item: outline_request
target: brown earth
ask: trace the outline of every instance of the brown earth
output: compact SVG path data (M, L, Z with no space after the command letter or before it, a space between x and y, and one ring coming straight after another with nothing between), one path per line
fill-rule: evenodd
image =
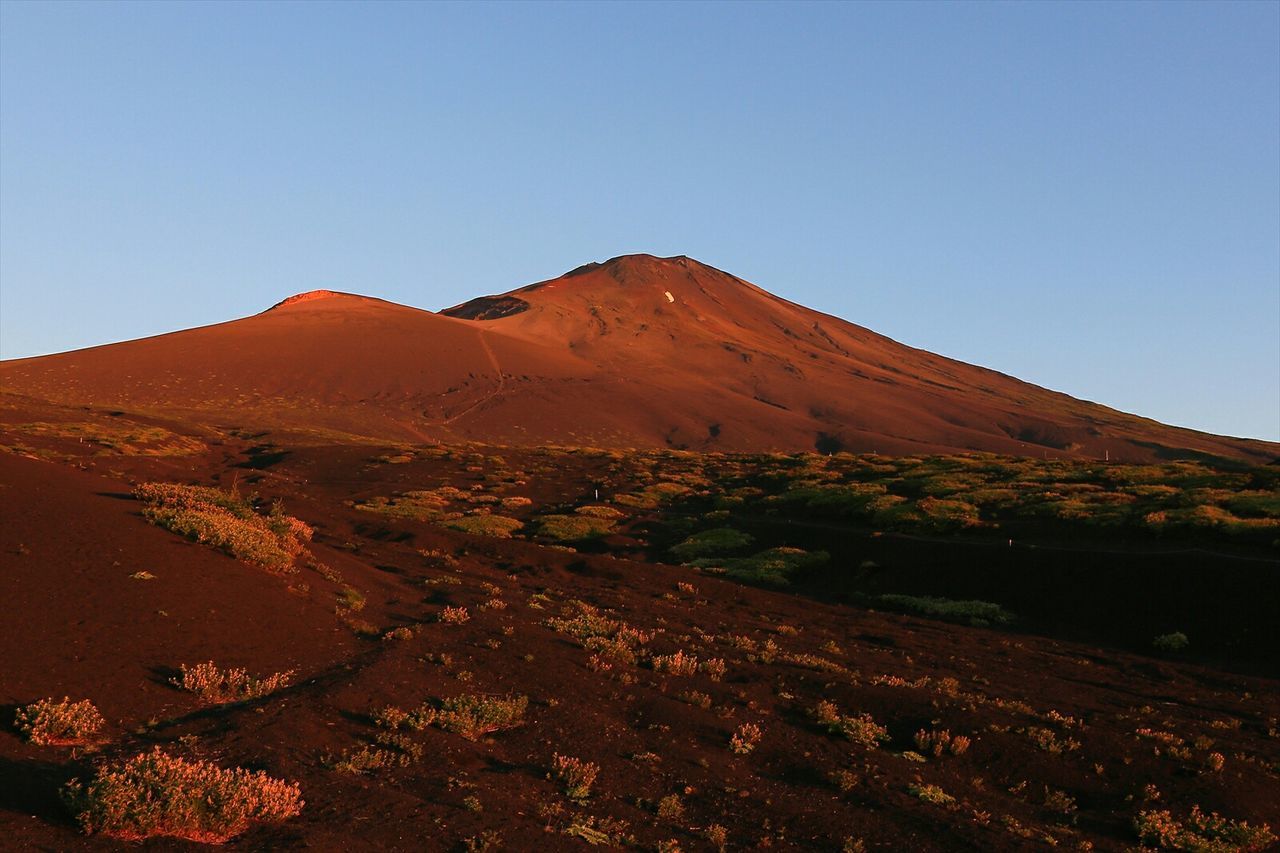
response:
M1034 630L974 628L872 611L822 597L758 589L656 560L645 540L660 511L632 510L625 531L576 554L529 537L502 539L459 533L432 522L361 511L353 501L448 485L476 498L524 496L532 503L511 512L524 520L594 502L593 483L621 492L637 484L609 481L615 456L593 452L466 446L421 449L285 443L281 436L199 435L204 449L180 455L124 454L72 436L13 432L12 425L54 420L55 412L10 409L0 438L30 450L0 455L0 580L7 609L0 705L10 709L46 696L92 699L109 719L108 743L93 750L35 746L0 730L0 834L7 849L116 849L125 845L79 835L56 793L69 778L89 776L95 764L162 746L177 754L260 769L301 784L307 804L299 818L254 829L228 846L237 849L457 850L488 837L500 850L585 849L574 827L609 818L645 850L674 839L686 850L710 850L706 828L724 826L730 849L834 850L860 838L870 850L961 850L1134 849L1136 813L1165 807L1183 819L1194 805L1238 819L1280 825L1280 681L1222 659L1159 659L1103 643L1056 639ZM328 572L267 573L144 522L129 485L145 479L217 484L276 500L317 529L309 552ZM333 769L332 762L374 741L373 711L468 693L530 697L524 725L474 742L436 728L409 735L425 754L408 766L352 775ZM725 678L662 674L646 664L592 667L591 653L547 621L572 612L577 600L653 635L651 651L725 660ZM261 674L296 668L295 685L264 699L210 709L166 683L179 666L207 660ZM886 725L890 741L870 750L828 733L811 715L823 700ZM548 774L555 753L599 764L596 786L585 803L569 802ZM916 731L942 728L973 738L964 755L912 760ZM849 532L841 545L851 566L862 553L896 566L885 538ZM760 726L763 740L751 755L730 752L729 738L744 722ZM368 603L357 613L334 609L343 585L358 589ZM458 626L436 621L444 606L468 607L471 620ZM1035 744L1042 731L1080 746L1053 753ZM935 784L956 801L929 804L911 791ZM657 802L679 796L683 815L657 817ZM186 849L184 843L161 839L141 844L146 849ZM1171 750L1142 731L1164 733L1184 744ZM831 776L848 770L855 785L843 793ZM412 629L411 639L381 639L396 626ZM688 690L707 695L708 708L689 703ZM1226 758L1219 772L1207 763L1215 751Z
M157 337L0 364L0 387L4 392L63 404L155 414L240 430L287 429L326 438L420 441L474 440L504 444L751 451L840 450L894 454L978 450L1025 455L1145 461L1209 456L1268 462L1280 455L1276 443L1221 437L1160 424L900 344L858 326L786 301L743 280L690 259L631 255L579 268L559 278L433 313L375 299L325 290L297 295L254 317Z

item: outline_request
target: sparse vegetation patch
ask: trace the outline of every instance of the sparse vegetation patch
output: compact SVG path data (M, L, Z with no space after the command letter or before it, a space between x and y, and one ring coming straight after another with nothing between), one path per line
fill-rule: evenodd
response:
M303 542L310 540L313 530L298 519L285 515L279 504L274 504L268 518L259 515L248 500L216 488L152 482L140 484L135 490L135 496L146 504L142 514L148 521L196 541L219 549L239 559L277 571L291 570L294 560L304 549Z

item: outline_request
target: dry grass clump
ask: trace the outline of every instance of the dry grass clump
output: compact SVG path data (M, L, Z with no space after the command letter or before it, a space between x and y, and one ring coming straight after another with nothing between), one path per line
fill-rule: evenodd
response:
M654 671L682 676L689 676L695 674L698 670L698 658L693 655L685 654L681 649L670 655L655 655L651 661Z
M224 769L208 762L186 760L168 755L158 748L148 754L142 754L115 768L102 768L87 785L74 781L63 791L67 802L84 832L135 841L158 836L168 836L206 843L221 843L242 833L253 823L282 821L299 814L304 803L297 785L241 768Z
M72 703L68 696L59 702L50 698L42 699L18 709L16 713L16 726L31 742L40 745L78 745L89 743L105 724L103 717L89 699Z
M756 724L746 723L740 726L730 738L730 750L736 754L748 754L753 751L762 738L762 731Z
M170 683L179 688L197 694L202 701L211 704L220 704L250 700L267 695L287 686L295 672L291 670L273 674L264 678L252 677L244 668L234 668L222 671L211 661L192 666L180 665L181 675L170 679Z
M683 816L685 811L685 807L679 796L675 794L671 794L665 796L660 799L657 805L657 816L663 820L674 821L680 820Z
M1051 729L1039 727L1030 727L1025 730L1025 733L1039 749L1050 753L1057 754L1078 750L1082 744L1067 736L1060 736Z
M935 757L940 757L945 754L960 755L967 751L970 745L970 739L964 735L952 736L949 730L926 731L922 729L914 736L915 743L921 754L931 754Z
M699 662L698 666L698 670L704 673L714 681L720 681L726 673L727 669L725 661L719 658L714 658Z
M313 530L303 522L284 514L280 504L273 505L270 516L264 517L256 512L250 502L234 494L216 488L162 483L142 483L134 489L135 496L147 504L142 513L149 522L204 544L215 547L236 558L278 571L291 571L294 560L303 550L303 542L310 540Z
M881 743L890 739L886 728L876 723L870 715L865 713L856 716L842 715L835 704L825 700L818 703L813 713L814 719L832 734L840 735L855 743L870 748L875 748Z
M435 724L447 731L459 734L471 740L477 740L487 734L516 727L522 724L528 701L528 696L521 696L502 698L469 694L444 700L434 719Z
M912 783L908 787L909 793L921 800L936 805L948 806L956 803L956 798L945 791L937 785Z
M443 623L448 624L463 624L470 620L470 614L466 607L460 606L447 606L442 609L438 615L438 620Z
M572 757L557 754L553 756L552 774L564 787L565 794L569 799L577 801L585 800L588 796L600 769L598 765Z
M369 774L379 770L406 767L422 759L425 748L405 734L394 730L402 723L383 725L389 730L377 733L373 745L365 744L358 750L347 750L340 759L327 759L326 763L333 769L342 772L356 774ZM412 715L399 712L407 719L417 719L416 712ZM388 708L383 713L399 710ZM411 726L419 730L425 726Z
M712 697L708 694L697 691L685 691L677 694L677 698L686 703L705 710L709 709L712 704Z
M1232 853L1263 850L1277 840L1267 824L1253 826L1248 823L1229 820L1216 813L1205 815L1197 804L1185 821L1178 821L1169 810L1141 811L1134 820L1134 827L1144 844L1156 844L1160 849L1186 851L1194 853Z

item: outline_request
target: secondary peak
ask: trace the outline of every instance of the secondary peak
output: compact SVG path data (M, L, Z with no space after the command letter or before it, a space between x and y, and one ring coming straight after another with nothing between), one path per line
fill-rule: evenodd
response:
M269 310L273 310L302 303L310 302L318 300L339 298L361 300L369 299L355 294L324 289L317 289L293 295L275 304Z

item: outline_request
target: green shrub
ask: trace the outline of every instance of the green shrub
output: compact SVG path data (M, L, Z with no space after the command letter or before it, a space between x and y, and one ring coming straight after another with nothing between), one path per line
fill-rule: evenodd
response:
M584 505L576 509L575 513L582 515L605 519L617 519L623 517L624 513L612 507L601 505Z
M946 531L981 525L978 508L972 504L961 500L926 497L916 502L916 508L927 521L925 526L936 531Z
M682 560L688 560L720 554L744 548L754 541L752 536L732 528L712 528L692 535L669 549L674 556Z
M784 586L789 584L795 575L825 564L830 556L824 551L807 552L802 549L789 547L777 547L758 552L748 557L730 558L705 558L692 561L690 565L701 568L723 568L727 576L736 580L773 586Z
M1152 641L1152 646L1159 651L1168 652L1179 652L1185 650L1189 645L1189 639L1186 634L1179 632L1172 632L1172 633L1156 636Z
M610 518L593 515L576 515L550 515L539 517L538 522L537 535L559 541L578 541L607 535L614 530L613 522Z
M444 525L449 528L472 534L483 535L499 538L510 538L511 534L523 526L523 522L514 518L499 515L479 514L452 519L445 521Z
M376 496L356 503L355 509L394 517L407 518L422 521L436 520L442 517L451 499L434 491L412 491L393 497Z
M1002 625L1011 623L1015 619L1014 615L995 603L975 600L951 600L946 598L897 594L885 594L879 596L877 600L882 603L905 611L930 617L965 623L979 627L994 624Z

